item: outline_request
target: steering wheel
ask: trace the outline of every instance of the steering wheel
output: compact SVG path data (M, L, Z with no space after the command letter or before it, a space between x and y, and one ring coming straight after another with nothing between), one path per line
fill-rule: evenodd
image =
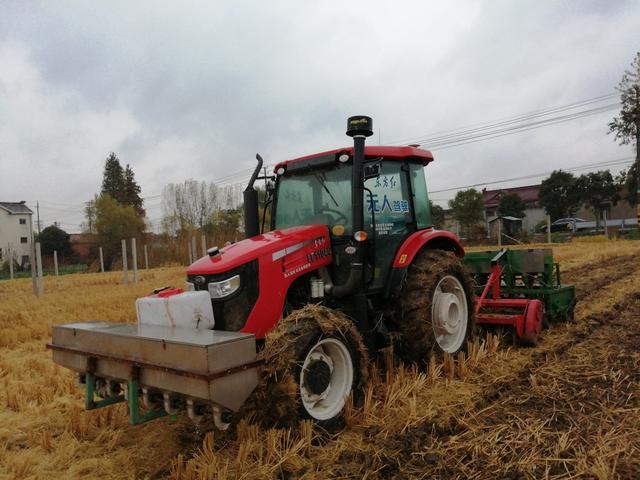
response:
M345 214L341 212L338 210L332 209L328 207L321 207L319 211L320 213L325 212L332 213L330 214L335 214L338 218L334 219L336 224L343 223L341 224L346 224L348 223L348 219Z

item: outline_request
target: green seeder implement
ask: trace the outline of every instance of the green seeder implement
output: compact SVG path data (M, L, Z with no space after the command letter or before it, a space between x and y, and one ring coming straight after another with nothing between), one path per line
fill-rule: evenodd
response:
M559 264L554 262L552 249L539 249L511 250L504 249L496 251L472 252L466 254L464 260L472 275L476 290L476 322L480 325L491 325L512 327L518 339L525 344L535 344L543 326L553 322L572 320L576 301L574 286L561 284Z

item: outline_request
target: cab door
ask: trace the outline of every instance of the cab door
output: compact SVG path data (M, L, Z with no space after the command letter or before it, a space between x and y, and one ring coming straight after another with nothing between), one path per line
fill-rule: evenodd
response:
M365 180L364 185L364 224L368 235L369 245L368 253L369 265L367 276L369 290L383 287L391 265L397 250L403 241L408 235L416 230L416 224L412 208L412 190L409 179L409 165L400 161L388 161L382 160L379 176Z

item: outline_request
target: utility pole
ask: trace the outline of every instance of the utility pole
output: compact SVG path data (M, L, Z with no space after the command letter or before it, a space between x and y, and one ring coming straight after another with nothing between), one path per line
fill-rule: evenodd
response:
M38 200L36 204L37 212L37 217L38 235L42 234L41 233L41 225L39 213L39 202Z

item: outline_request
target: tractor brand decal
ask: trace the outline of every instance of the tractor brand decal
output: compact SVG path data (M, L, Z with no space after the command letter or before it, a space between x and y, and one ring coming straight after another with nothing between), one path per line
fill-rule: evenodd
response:
M307 261L311 263L312 263L326 257L331 256L331 249L327 247L307 254Z
M325 237L320 236L303 242L293 245L286 248L273 253L272 256L272 261L278 260L289 254L293 253L305 247L305 246L313 244L315 248L321 247L325 242Z
M314 247L318 248L325 244L325 238L324 236L320 236L313 239Z
M309 268L311 265L310 263L306 263L284 273L284 277L287 278L291 276L301 272Z
M272 260L275 261L280 259L287 255L295 252L299 250L307 245L313 241L312 240L308 241L299 243L278 251L272 254Z
M399 264L405 264L407 259L407 254L402 254L399 259Z

